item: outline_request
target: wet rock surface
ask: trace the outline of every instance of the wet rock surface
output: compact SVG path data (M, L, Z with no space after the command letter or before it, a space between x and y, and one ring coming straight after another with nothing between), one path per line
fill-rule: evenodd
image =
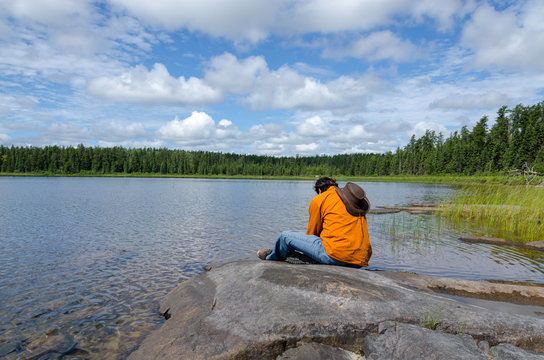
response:
M472 243L481 243L497 245L506 245L519 247L533 250L542 251L544 252L544 240L540 241L526 242L514 242L506 240L507 239L488 237L471 237L467 236L458 238L462 241Z
M349 359L365 358L370 359L422 358L437 359L489 359L494 352L508 357L509 351L518 351L518 359L544 358L544 320L533 317L488 310L448 298L435 293L424 285L416 285L405 278L397 279L380 272L321 265L294 265L283 262L263 261L240 261L215 267L184 282L170 292L160 304L160 312L168 317L162 327L148 336L129 359L308 359L328 358Z
M509 284L494 283L479 281L429 276L416 274L387 271L382 274L398 283L409 287L416 288L422 291L426 290L449 295L454 295L487 300L502 301L516 304L544 306L544 287L533 285Z

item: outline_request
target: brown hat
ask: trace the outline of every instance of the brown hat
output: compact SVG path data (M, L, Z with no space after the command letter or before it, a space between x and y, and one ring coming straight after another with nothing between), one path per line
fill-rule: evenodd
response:
M370 203L366 196L365 191L358 185L349 181L343 188L335 188L338 194L342 200L347 210L351 215L356 216L365 216L370 209Z

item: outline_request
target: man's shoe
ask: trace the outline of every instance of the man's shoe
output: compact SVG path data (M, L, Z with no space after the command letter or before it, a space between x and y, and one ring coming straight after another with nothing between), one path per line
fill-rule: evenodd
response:
M272 253L272 250L270 249L262 249L257 252L257 256L262 260L266 260L266 257Z

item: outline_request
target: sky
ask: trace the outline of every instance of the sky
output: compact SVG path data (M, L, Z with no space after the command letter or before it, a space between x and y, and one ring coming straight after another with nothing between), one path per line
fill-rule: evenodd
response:
M464 126L471 129L482 116L489 116L488 126L492 126L500 106L532 105L544 100L544 1L400 0L109 0L0 0L0 144L8 146L87 146L139 148L149 147L277 156L383 153L404 146L430 129L447 137Z

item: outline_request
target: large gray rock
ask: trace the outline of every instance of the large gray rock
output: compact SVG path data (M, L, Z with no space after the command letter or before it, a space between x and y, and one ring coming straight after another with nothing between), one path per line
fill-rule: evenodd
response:
M501 343L507 343L537 352L544 352L544 320L531 317L491 311L459 302L433 293L410 288L381 273L333 266L315 265L302 266L270 261L243 261L222 265L185 281L170 292L160 305L160 311L168 317L162 327L147 337L129 359L275 359L302 342L329 345L361 355L373 340L376 345L382 335L401 339L410 332L423 340L425 334L444 335L448 333L471 336L476 341L494 346ZM388 321L416 325L408 331L401 325L395 325L398 330L388 333L379 327ZM453 344L458 337L467 350L478 351L456 335L447 335ZM423 327L434 328L434 332L421 329ZM446 359L449 355L440 350ZM369 335L376 335L374 341Z

